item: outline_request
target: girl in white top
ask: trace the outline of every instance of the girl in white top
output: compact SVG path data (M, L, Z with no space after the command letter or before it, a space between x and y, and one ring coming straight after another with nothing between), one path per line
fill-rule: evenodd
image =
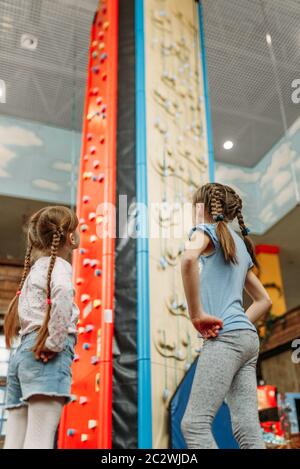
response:
M21 343L11 357L8 370L6 404L8 411L7 431L4 449L53 448L54 437L59 421L63 405L70 401L71 373L70 369L74 355L74 346L76 342L76 324L80 313L74 301L74 289L72 283L72 267L68 261L73 250L79 247L78 219L75 213L66 207L58 206L44 207L29 219L27 238L27 248L21 282L5 316L4 327L7 347L11 347L12 341L18 334L21 338Z

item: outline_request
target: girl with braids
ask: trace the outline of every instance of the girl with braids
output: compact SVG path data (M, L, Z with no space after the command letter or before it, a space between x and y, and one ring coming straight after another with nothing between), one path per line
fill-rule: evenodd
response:
M188 448L212 449L217 447L211 431L212 422L225 397L229 406L234 435L241 449L265 448L258 418L256 366L259 350L259 340L254 323L270 309L271 301L265 289L251 269L257 263L252 242L248 236L249 231L245 225L242 213L242 200L234 190L228 186L217 183L208 183L197 190L193 198L193 225L182 259L181 268L184 288L190 316L193 324L204 339L202 350L199 357L189 400L181 425ZM245 311L243 307L243 288L247 291L253 301L250 307ZM237 234L228 223L237 218L242 237Z
M6 404L8 411L7 431L4 449L53 448L55 434L63 405L70 400L71 368L76 340L76 326L79 313L78 308L73 301L74 291L72 284L72 267L69 261L72 251L79 246L78 220L76 214L67 207L57 206L50 206L37 211L29 220L27 235L27 247L22 278L15 296L9 306L4 323L4 329L7 347L11 347L13 339L18 335L21 339L20 344L11 356L8 370Z

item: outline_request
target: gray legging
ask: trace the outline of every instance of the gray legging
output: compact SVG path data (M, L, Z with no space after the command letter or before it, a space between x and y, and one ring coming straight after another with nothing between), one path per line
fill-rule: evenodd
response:
M204 345L199 357L195 373L189 401L181 424L181 428L188 448L216 449L217 447L211 431L212 422L218 410L225 398L229 405L234 435L241 449L265 449L258 418L256 368L259 349L259 341L257 333L251 330L236 330L225 333L214 339L205 340Z

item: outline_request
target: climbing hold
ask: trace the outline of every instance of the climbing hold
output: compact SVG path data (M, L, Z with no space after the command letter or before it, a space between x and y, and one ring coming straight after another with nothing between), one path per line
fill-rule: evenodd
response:
M90 332L94 329L94 325L90 324L88 324L87 326L86 324L85 331L86 332L88 332L86 333Z
M85 332L85 328L83 326L79 326L81 327L78 327L78 333L79 335L84 333Z
M92 53L92 57L95 59L96 59L98 55L97 51L93 51Z
M72 394L71 397L71 402L73 402L77 401L77 396L74 394Z
M95 169L97 169L100 165L100 161L99 160L95 160L93 163L94 170Z
M96 235L92 235L91 237L90 235L90 241L91 243L95 243L97 240L98 239Z
M100 269L96 269L95 272L95 276L99 276L98 277L102 275L102 271Z
M101 136L99 140L100 143L103 144L104 144L105 141L105 137L103 136Z
M93 134L89 133L87 135L87 140L90 141L92 140L92 135Z
M89 157L87 154L83 156L83 160L86 161L88 161Z
M67 430L67 436L74 436L75 432L76 434L75 429L71 428L70 428L68 429Z
M80 252L81 255L85 254L87 251L85 248L80 248L79 252Z
M79 361L79 357L80 358L79 354L75 354L74 357L73 361L76 361L74 362Z
M96 147L95 146L91 146L90 148L90 152L92 155L96 153Z
M89 421L88 419L88 428L91 429L96 428L97 426L97 420L90 419Z
M105 43L103 42L102 41L99 45L99 50L103 50L105 47Z
M84 172L83 175L83 179L86 180L87 180L92 178L92 173L90 172Z
M86 434L81 434L81 442L84 442L88 440L88 435Z
M106 53L102 53L104 54L101 54L100 58L100 62L103 63L104 63L107 58L108 58L108 54Z
M86 204L90 201L90 197L88 196L83 196L83 199L82 200L84 204Z
M100 70L100 67L96 66L93 66L92 68L92 72L96 74L98 74Z
M81 297L81 302L83 303L87 303L90 299L90 295L88 294L82 294Z
M107 73L103 73L102 76L102 80L105 81L107 80Z
M101 30L98 34L98 38L101 40L105 39L104 38L104 32L102 31Z
M170 395L170 390L166 388L163 390L163 394L162 398L163 396L163 400L165 403L168 399Z
M160 260L160 265L164 271L167 267L167 265L168 265L166 260L165 257L161 257Z
M95 299L93 302L94 309L95 308L99 308L101 305L101 300L99 299Z
M85 232L88 230L88 225L84 224L80 227L80 231Z
M109 22L108 21L103 24L103 29L106 30L109 28Z
M76 281L76 285L82 285L84 283L84 279L82 278L77 278Z
M79 400L79 404L82 405L86 404L88 400L86 396L80 396Z
M96 218L96 213L92 212L90 212L88 216L89 220L92 221Z
M92 47L97 47L98 43L99 42L95 40L95 41L92 42Z
M103 222L104 218L104 216L102 215L98 215L100 216L97 216L96 220L96 224L101 224Z
M91 260L87 258L83 260L83 266L85 267L90 265Z
M97 259L94 259L90 260L90 266L93 268L97 266L98 264L98 260Z
M92 356L91 359L91 364L93 365L97 365L95 364L99 363L99 358L96 356Z
M89 350L90 348L90 344L88 343L83 343L82 349L83 348L85 350Z
M103 104L102 103L102 98L100 97L99 96L96 100L96 104L99 105Z

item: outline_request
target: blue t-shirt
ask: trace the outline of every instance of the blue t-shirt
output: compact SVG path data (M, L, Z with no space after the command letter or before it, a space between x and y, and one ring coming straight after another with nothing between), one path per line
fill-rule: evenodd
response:
M248 318L243 307L243 292L245 280L248 270L254 265L243 240L228 224L227 226L235 242L238 264L226 263L220 243L216 233L216 224L204 223L195 226L190 232L189 240L195 230L202 230L210 237L215 248L213 252L208 255L199 255L200 289L201 303L205 312L222 319L223 323L223 329L220 329L219 334L234 330L245 329L257 330Z

